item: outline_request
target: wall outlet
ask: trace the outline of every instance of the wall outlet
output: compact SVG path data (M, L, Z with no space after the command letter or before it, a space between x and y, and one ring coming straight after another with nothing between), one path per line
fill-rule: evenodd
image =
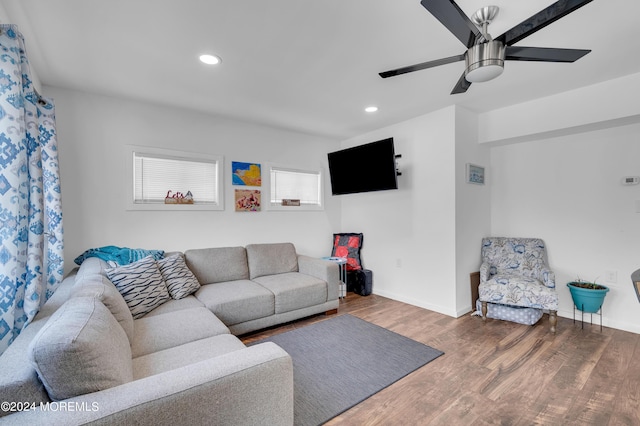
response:
M401 268L402 266L402 260L400 258L396 258L396 266L397 268Z
M607 271L605 271L605 281L609 283L617 283L617 271L609 270Z

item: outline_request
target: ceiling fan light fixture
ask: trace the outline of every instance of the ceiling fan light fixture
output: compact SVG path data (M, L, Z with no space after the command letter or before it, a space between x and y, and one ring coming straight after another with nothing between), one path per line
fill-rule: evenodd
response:
M470 82L485 82L493 79L501 75L504 70L505 48L504 43L495 40L475 45L468 49L465 55L465 62L466 66L465 73L465 79Z

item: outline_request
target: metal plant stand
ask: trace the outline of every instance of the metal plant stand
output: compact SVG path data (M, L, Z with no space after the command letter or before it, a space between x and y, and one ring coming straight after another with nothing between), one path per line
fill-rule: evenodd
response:
M602 324L602 306L600 306L599 310L594 314L598 315L600 318L600 331L602 332L603 327ZM584 329L584 305L583 303L582 308L583 309L578 309L581 313L581 329ZM573 308L573 323L575 324L576 319L575 317L576 307L574 303ZM594 313L590 313L591 317L591 325L593 325L593 315Z

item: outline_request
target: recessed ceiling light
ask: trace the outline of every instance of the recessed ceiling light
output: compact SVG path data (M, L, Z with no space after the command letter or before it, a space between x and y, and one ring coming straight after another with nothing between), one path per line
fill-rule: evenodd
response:
M206 64L211 65L215 65L220 63L221 61L220 57L214 55L208 54L204 54L199 57L200 61Z
M369 106L365 108L365 112L370 113L376 112L378 111L378 107L374 106Z

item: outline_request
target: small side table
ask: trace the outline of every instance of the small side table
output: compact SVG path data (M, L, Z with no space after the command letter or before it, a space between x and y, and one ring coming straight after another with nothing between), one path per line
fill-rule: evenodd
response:
M339 268L339 280L340 278L339 287L339 298L343 298L346 297L346 268L347 258L341 257L324 257L321 259L327 260L333 262L337 264Z

